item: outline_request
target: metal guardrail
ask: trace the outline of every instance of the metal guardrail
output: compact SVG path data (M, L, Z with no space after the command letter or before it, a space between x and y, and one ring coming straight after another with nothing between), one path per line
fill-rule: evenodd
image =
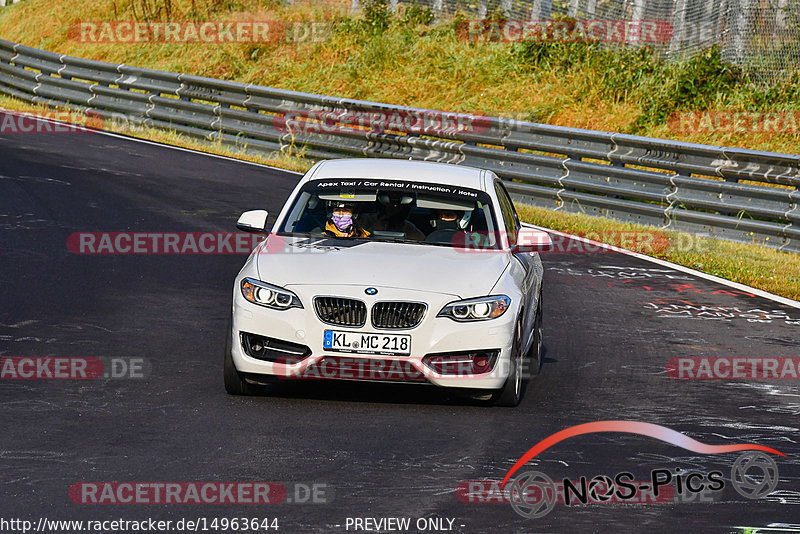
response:
M304 146L306 155L313 158L365 156L439 161L491 169L504 179L515 201L568 212L581 212L743 242L759 242L775 248L800 252L800 156L704 145L463 114L445 114L436 111L294 92L254 85L106 63L65 56L0 40L0 92L30 102L89 111L107 119L137 119L147 126L173 129L189 135L271 152ZM444 127L420 131L391 124L413 117L427 119L445 116ZM390 128L375 132L364 126L364 117L383 117ZM772 187L739 183L743 181L786 186Z

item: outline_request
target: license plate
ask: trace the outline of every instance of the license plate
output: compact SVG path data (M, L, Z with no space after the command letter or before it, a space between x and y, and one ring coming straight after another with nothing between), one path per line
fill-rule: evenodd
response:
M410 355L411 335L366 333L325 330L323 344L324 349L333 351L366 354L397 355Z

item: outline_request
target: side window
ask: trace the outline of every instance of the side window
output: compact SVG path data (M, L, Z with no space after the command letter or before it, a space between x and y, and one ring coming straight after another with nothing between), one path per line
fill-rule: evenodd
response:
M519 228L519 222L512 202L501 182L495 182L495 188L499 202L499 206L502 214L505 230L508 236L509 244L514 245L516 244L517 236L517 232Z

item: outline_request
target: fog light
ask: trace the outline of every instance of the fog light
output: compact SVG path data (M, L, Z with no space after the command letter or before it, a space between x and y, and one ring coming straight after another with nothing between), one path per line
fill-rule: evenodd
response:
M482 373L487 372L490 367L490 362L484 353L478 353L473 359L473 365L476 373Z
M494 366L500 351L498 350L492 350L488 351L484 351L431 354L424 357L423 362L427 367L442 376L469 376L479 374L484 374L490 372Z

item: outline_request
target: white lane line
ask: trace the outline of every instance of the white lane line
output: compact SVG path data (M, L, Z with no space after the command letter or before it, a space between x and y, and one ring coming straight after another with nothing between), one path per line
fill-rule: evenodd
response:
M70 126L85 132L94 133L128 141L133 141L150 145L172 149L237 162L285 172L299 175L303 175L304 173L260 163L248 161L233 157L205 152L199 150L175 146L171 145L124 135L99 129L91 129L78 125L60 121L33 113L10 110L0 107L0 112L4 112L36 118L50 123Z
M614 246L571 234L553 230L528 223L523 223L521 225L565 237L577 240L593 246L600 247L643 260L665 267L696 276L700 278L721 284L738 290L743 291L789 306L800 309L800 302L755 288L670 262Z

